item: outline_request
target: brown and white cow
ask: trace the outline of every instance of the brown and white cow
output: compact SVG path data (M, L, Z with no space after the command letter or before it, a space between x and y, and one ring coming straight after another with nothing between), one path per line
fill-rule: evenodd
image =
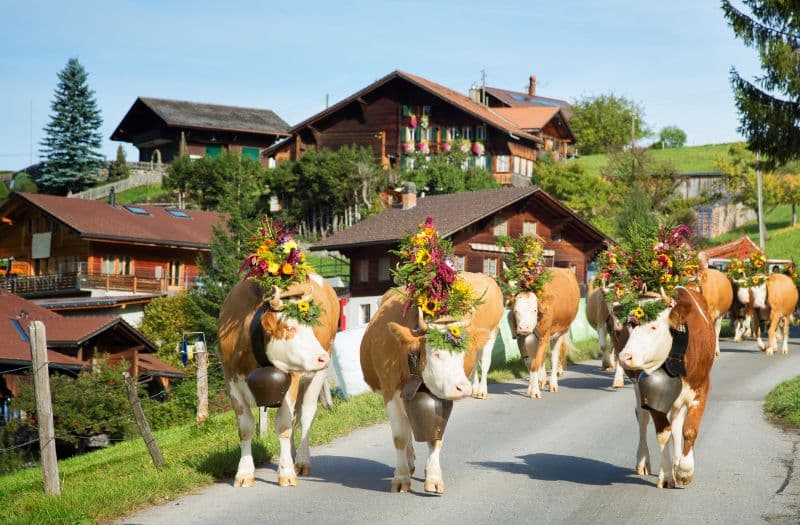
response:
M658 482L658 488L679 485L687 485L692 482L695 468L693 449L704 410L710 386L710 374L715 355L715 341L714 324L710 316L705 300L699 292L678 286L674 304L660 313L655 320L631 328L628 340L619 357L621 365L629 370L652 373L664 364L672 349L673 337L670 329L682 330L684 325L688 331L688 343L684 359L686 375L681 377L682 389L668 413L648 410L653 419L662 456ZM641 436L637 472L645 475L650 468L642 454L648 455L645 442L643 451ZM670 443L675 451L670 452ZM640 418L640 422L650 418Z
M781 354L788 355L788 340L791 317L798 302L798 291L793 281L789 276L779 273L773 273L768 276L765 286L766 294L763 304L754 298L752 307L765 309L768 314L768 338L766 346L762 341L760 323L756 324L755 329L758 347L771 357L777 349L777 332L782 322L783 329Z
M624 388L624 369L618 364L618 354L622 347L618 342L622 339L616 331L613 317L604 296L604 288L590 288L586 300L586 318L590 325L597 331L602 355L601 366L603 370L614 369L614 377L612 383L612 388ZM612 341L609 347L609 336Z
M459 274L471 285L474 291L483 301L471 316L460 321L470 340L470 346L465 352L453 352L429 345L416 310L410 310L403 315L405 298L394 289L383 295L380 307L369 324L363 337L360 350L361 365L365 381L373 390L381 394L386 407L397 457L396 467L391 484L391 492L409 492L415 457L412 440L412 431L401 394L402 389L410 375L409 354L418 360L424 385L437 397L454 400L470 396L473 387L468 378L474 367L478 350L484 347L498 324L503 310L502 293L494 280L486 275L463 272ZM424 491L443 494L445 488L439 460L442 440L428 442L429 452L425 473ZM429 321L424 329L445 331L449 325Z
M733 292L733 300L730 312L731 321L734 332L734 342L740 342L745 338L752 337L752 319L753 309L751 305L751 291L749 287L743 286L744 281L734 281L729 279Z
M309 432L315 416L319 394L324 382L338 322L339 305L335 291L319 276L313 273L304 285L295 285L283 294L276 294L270 302L263 299L263 290L256 282L246 279L234 286L222 305L218 322L219 348L227 391L236 414L241 445L241 454L234 485L248 487L254 484L254 465L251 449L254 424L251 408L255 403L253 395L245 380L249 373L259 366L254 355L254 344L259 347L258 338L269 362L281 370L292 373L291 386L278 410L275 422L275 429L280 441L280 459L278 467L279 486L296 486L298 475L310 475ZM320 323L312 328L284 315L281 311L283 301L297 301L301 297L312 300L321 306ZM300 443L294 456L293 451L293 432L298 421L301 427Z
M579 311L580 292L575 274L571 270L562 268L551 268L552 279L544 285L539 299L534 292L521 292L511 299L511 312L509 318L512 330L516 334L519 350L530 370L528 395L533 398L541 398L541 391L546 381L546 371L544 365L544 358L550 342L554 341L551 360L550 392L558 392L557 376L563 353L565 356L569 343L569 328Z
M730 310L733 302L733 289L730 281L726 275L718 270L711 268L705 268L700 272L698 282L701 293L706 301L710 314L715 326L716 340L715 355L720 355L719 336L724 315Z

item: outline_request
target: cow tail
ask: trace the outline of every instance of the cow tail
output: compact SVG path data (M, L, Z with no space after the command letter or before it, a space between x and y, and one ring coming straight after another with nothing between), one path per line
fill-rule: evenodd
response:
M319 396L319 401L322 405L324 407L329 410L333 410L333 401L329 381L326 379L323 383Z

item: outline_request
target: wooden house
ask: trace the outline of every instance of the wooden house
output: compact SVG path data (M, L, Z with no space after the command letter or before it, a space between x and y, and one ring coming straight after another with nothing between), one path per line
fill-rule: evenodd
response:
M372 148L376 162L385 167L412 167L417 157L464 147L471 155L467 165L484 167L503 185L529 185L538 152L546 148L549 135L543 134L543 129L552 134L565 133L564 141L575 141L560 109L554 112L535 107L509 109L489 106L485 97L475 91L468 96L426 79L403 71L394 71L336 104L292 127L288 138L265 150L264 155L279 162L298 159L309 148L336 150L345 145L357 145Z
M138 97L111 136L111 140L133 143L139 151L139 162L168 162L183 153L192 158L207 156L215 157L225 150L240 151L242 155L261 160L261 152L277 140L288 136L289 125L271 110L239 107L142 97Z
M393 284L390 271L399 260L388 251L398 248L398 239L413 230L431 216L441 236L452 241L458 270L483 273L496 277L501 270L504 251L495 244L499 236L533 233L546 239L545 255L550 266L572 268L584 292L589 264L609 238L537 186L509 188L430 196L418 199L411 183L404 189L401 207L373 216L314 245L311 250L336 250L350 259L350 298L345 313L348 328L366 324L377 309L379 299Z
M0 258L13 259L11 271L0 276L0 287L27 297L62 295L90 295L107 295L111 291L133 294L160 294L184 290L193 286L198 274L197 257L209 257L213 226L221 221L219 213L152 206L117 205L111 195L109 202L75 199L50 195L15 193L0 209Z

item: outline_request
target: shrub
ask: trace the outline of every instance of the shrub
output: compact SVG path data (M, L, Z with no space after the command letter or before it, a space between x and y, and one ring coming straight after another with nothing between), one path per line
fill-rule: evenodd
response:
M174 365L180 364L180 360L175 348L182 340L184 331L193 331L196 325L194 320L200 317L195 304L187 293L180 293L171 297L155 298L146 308L140 329L143 334L157 344L159 348L158 354L160 358Z

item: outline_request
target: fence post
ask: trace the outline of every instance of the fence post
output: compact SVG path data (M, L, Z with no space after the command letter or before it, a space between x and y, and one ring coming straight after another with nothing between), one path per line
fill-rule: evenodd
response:
M196 419L198 426L202 426L208 417L208 356L205 345L202 341L197 341L195 345L196 378L197 384L197 399L198 397Z
M43 474L45 495L60 495L61 491L55 443L54 428L49 377L45 327L41 321L32 321L29 325L29 338L34 376L34 381L41 461Z
M156 468L161 469L164 465L164 461L154 437L152 433L141 406L136 387L135 381L128 372L123 372L123 375L129 401L131 403L137 425L141 433Z

